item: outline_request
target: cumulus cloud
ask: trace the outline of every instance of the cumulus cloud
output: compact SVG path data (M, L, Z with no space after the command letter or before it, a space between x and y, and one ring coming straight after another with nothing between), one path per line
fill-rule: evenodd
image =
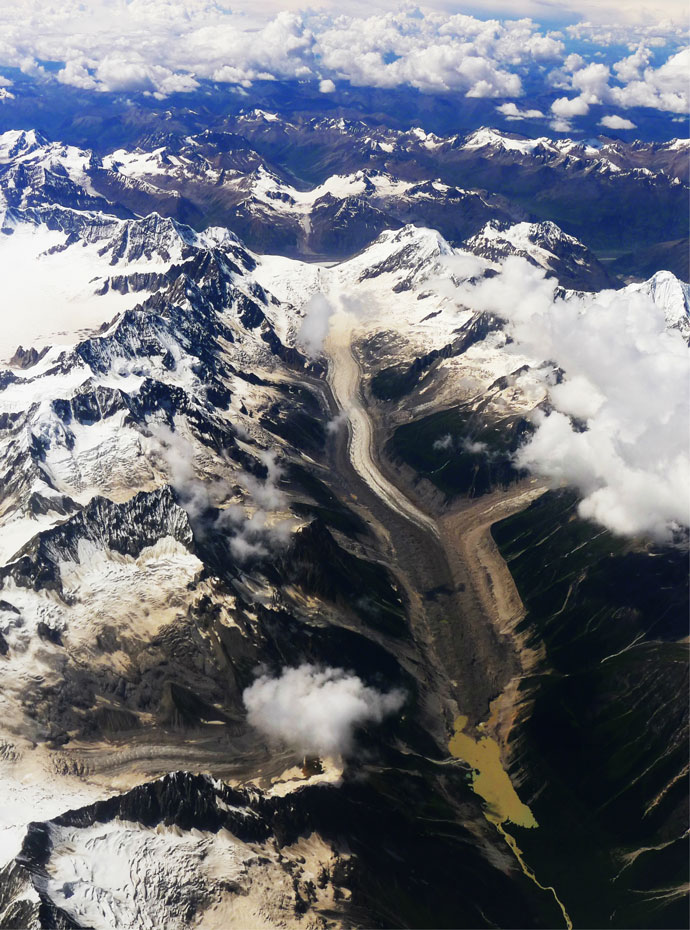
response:
M339 82L382 88L409 86L427 92L455 91L471 98L520 97L524 92L524 77L547 83L546 90L576 90L584 102L599 100L622 107L649 106L676 112L687 112L687 62L681 51L655 70L650 49L668 41L681 42L683 31L664 23L655 28L622 26L605 30L587 23L565 30L590 42L624 43L633 53L615 64L611 80L605 65L587 62L581 51L566 54L563 32L548 31L529 18L499 19L449 13L442 1L437 9L400 8L389 0L381 0L374 8L355 0L342 10L326 0L317 8L299 9L300 3L238 5L225 0L136 0L119 4L98 0L85 5L79 0L66 0L58 6L47 0L26 0L20 5L5 4L0 10L0 65L16 67L43 80L53 79L81 89L117 93L145 92L159 98L195 90L203 80L234 84L238 91L258 80L288 79L313 82L322 93L334 93ZM63 65L53 70L43 69L39 60Z
M630 30L671 28L673 19L680 30L687 27L687 4L682 0L664 0L654 3L649 0L583 0L561 2L554 4L553 0L494 0L490 8L516 16L530 16L535 19L542 17L547 20L559 19L563 22L571 22L579 18L585 21L583 30L581 25L575 28L586 34L590 31L603 32L614 31L619 36L625 36ZM476 0L467 0L465 8L471 10L481 10L485 5ZM611 28L612 23L620 24Z
M433 442L432 447L435 451L443 451L452 448L453 444L453 439L451 434L446 434L441 437Z
M260 459L267 472L266 478L262 480L252 474L244 472L240 473L239 479L254 501L262 508L268 510L277 510L286 505L286 498L284 492L279 488L278 483L282 475L282 469L278 463L274 452L269 450L260 452Z
M690 353L679 333L667 331L664 312L644 291L606 291L594 296L559 298L543 271L516 257L510 257L497 277L462 286L462 300L469 305L501 315L514 342L511 349L533 359L536 364L548 360L566 373L562 385L547 385L552 412L537 411L534 435L517 453L517 464L561 484L576 486L582 495L579 513L622 535L646 535L663 540L690 523L690 404L688 396Z
M571 53L564 59L563 66L564 70L571 72L577 71L585 66L585 59L578 53Z
M507 102L496 107L497 111L509 120L519 120L543 118L544 114L540 109L519 109L517 105L513 102Z
M295 527L295 521L289 518L279 520L271 519L271 515L264 510L257 510L250 515L245 509L238 505L231 505L222 510L214 525L214 529L228 531L230 550L240 564L252 560L263 559L285 547L289 542Z
M613 66L619 80L624 83L642 79L642 72L650 65L652 57L652 52L641 43L633 54L616 62Z
M70 60L66 62L64 67L57 72L56 78L61 83L87 90L92 90L96 88L98 83L95 78L89 71L85 64L81 61L75 60Z
M561 47L558 41L539 35L532 23L500 23L494 20L486 22L466 16L444 16L428 11L423 17L404 10L396 13L376 14L363 18L341 16L334 20L321 17L315 30L316 41L313 50L323 66L335 75L360 86L390 87L408 85L424 91L458 90L470 97L515 96L522 94L522 82L514 67L558 54Z
M210 509L216 507L227 497L228 491L227 485L221 481L204 481L200 479L192 443L179 432L174 431L165 425L152 423L149 427L157 456L163 460L169 483L178 494L182 506L186 511L196 533L202 535L207 531L203 521Z
M599 121L599 125L612 130L631 130L637 128L634 122L617 114L613 114L602 117Z
M580 99L588 104L601 104L609 92L608 84L610 77L610 71L607 65L599 63L592 63L584 67L579 68L573 73L572 82L573 88L580 91Z
M488 449L487 445L483 442L471 440L467 437L463 437L458 447L463 451L472 454L486 453ZM453 449L455 445L453 438L450 434L446 434L433 442L432 447L435 451L445 451Z
M62 62L58 80L81 88L115 92L135 90L162 95L193 90L201 79L245 85L262 78L314 80L324 94L333 92L337 79L364 86L389 87L407 85L424 90L457 90L471 97L517 96L522 93L520 69L558 58L564 49L562 39L540 29L530 20L486 20L430 10L388 10L350 7L340 11L254 8L250 15L223 1L187 0L186 4L145 0L114 6L102 0L85 6L78 0L67 0L57 8L47 0L27 0L19 12L6 6L0 13L6 39L0 46L0 63L34 70L39 60Z
M658 68L646 67L641 72L639 78L628 81L622 87L611 87L605 100L610 101L623 107L649 107L677 113L690 113L690 83L687 78L690 68L690 48L685 48L671 56Z
M651 64L653 55L648 45L640 44L631 55L614 63L613 67L616 83L609 67L601 63L586 64L581 55L571 55L565 59L563 68L554 74L554 86L565 87L579 92L579 97L572 99L560 98L551 105L556 117L567 118L586 114L588 106L594 104L613 104L624 108L635 107L648 107L670 112L685 113L690 112L690 87L687 77L690 66L690 48L680 49L656 69ZM565 75L565 71L572 72L569 81Z
M473 253L460 251L442 256L442 268L450 272L452 277L451 283L469 279L482 274L487 266L486 261ZM441 290L442 296L454 298L456 293L453 287L449 285L448 279L445 275L432 279L433 286Z
M564 97L556 99L551 105L551 109L555 116L564 119L568 119L575 116L586 115L589 111L589 105L585 98L581 96L574 98L568 98Z
M342 428L346 426L349 420L350 412L345 409L338 412L335 416L328 420L326 426L327 432L334 434L339 432Z
M593 45L602 46L628 46L631 50L641 43L650 46L664 46L672 42L683 41L687 31L687 8L683 0L664 0L652 11L638 0L617 0L617 14L608 18L590 16L585 20L566 27L564 31L570 38ZM632 7L639 14L634 21L624 13L624 6ZM677 6L676 15L672 16L670 8L672 4ZM599 13L604 13L608 7L603 3L599 8Z
M487 452L488 447L487 444L480 441L474 441L465 437L462 441L461 446L464 451L473 454L478 454Z
M271 740L281 742L306 755L326 756L345 755L352 750L355 728L366 724L379 723L387 716L399 711L405 700L404 693L399 690L383 693L364 684L359 677L340 668L318 667L308 663L295 668L286 668L278 678L262 674L243 694L243 700L248 712L248 722Z

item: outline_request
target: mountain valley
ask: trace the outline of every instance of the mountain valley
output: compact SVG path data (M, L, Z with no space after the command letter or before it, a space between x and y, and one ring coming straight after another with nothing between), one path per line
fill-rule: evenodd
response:
M480 130L454 136L250 109L202 132L195 126L104 152L96 138L84 148L23 129L0 134L0 248L9 325L0 340L0 662L2 666L0 761L6 802L0 824L0 927L592 927L677 927L685 920L687 723L687 531L663 479L682 480L681 383L690 339L690 290L660 245L687 234L687 143L576 142ZM587 364L600 351L605 373L596 385ZM582 444L591 440L597 471L588 470ZM640 450L671 450L659 465ZM625 261L644 248L648 263Z

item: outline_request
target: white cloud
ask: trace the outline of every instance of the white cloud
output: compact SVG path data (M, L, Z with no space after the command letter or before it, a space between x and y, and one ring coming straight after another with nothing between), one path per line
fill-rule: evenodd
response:
M95 89L98 85L97 81L88 70L83 62L75 60L70 60L65 63L65 67L58 71L56 78L61 83L87 90Z
M95 73L98 89L105 91L122 91L149 90L164 95L177 92L188 92L198 87L198 83L191 74L175 73L168 68L136 60L130 55L117 55L113 54L105 57L97 66Z
M641 43L633 54L616 62L613 66L618 78L621 82L626 83L641 79L643 70L647 68L650 64L652 56L652 52Z
M435 451L444 451L450 449L453 445L453 439L451 434L446 434L441 437L433 442L432 447Z
M174 431L162 423L150 422L149 427L153 440L155 452L164 462L169 482L180 497L181 504L188 514L190 521L195 528L201 529L199 522L210 508L218 506L228 494L227 485L223 481L201 480L195 461L195 451L192 442L179 431Z
M287 512L287 497L279 486L282 470L274 453L268 450L259 453L259 457L267 472L265 479L260 479L248 472L237 472L235 478L247 493L242 506L234 504L222 510L214 525L214 530L224 530L228 532L230 549L241 564L251 558L267 557L270 552L284 548L290 540L297 523L292 517L280 516Z
M564 119L568 119L574 116L579 116L586 115L589 111L589 105L584 97L580 96L575 98L568 98L564 97L556 99L551 105L552 112L558 117Z
M123 55L108 55L98 66L96 70L96 78L104 90L115 91L151 90L154 86L151 67L142 62L134 61Z
M460 299L469 306L497 313L507 320L507 330L514 340L512 349L535 360L535 364L548 360L565 371L564 384L547 386L553 411L535 416L536 433L518 452L517 464L554 481L578 487L582 497L579 513L617 533L667 539L676 528L690 525L690 400L687 393L690 380L690 353L679 333L667 331L663 310L642 292L606 291L588 297L556 298L553 284L542 272L518 257L510 257L497 277L461 288ZM584 421L585 429L571 421L572 415Z
M514 102L507 102L496 107L497 111L509 120L519 120L543 118L544 114L541 110L535 109L519 109Z
M463 439L461 444L463 451L472 454L486 453L488 449L487 444L480 441L473 441L465 437Z
M682 50L673 55L657 69L649 67L644 68L639 79L630 81L622 86L610 88L608 100L623 107L643 106L678 113L690 113L690 83L687 78L690 71L690 47Z
M370 723L380 723L385 717L398 711L404 703L404 694L399 690L383 693L364 684L359 677L342 669L304 664L296 668L286 668L277 679L262 674L242 695L248 713L249 723L270 739L281 742L306 755L329 756L344 755L351 751L355 728Z
M65 0L59 9L47 0L27 0L20 12L6 5L0 12L4 41L0 43L0 63L34 69L39 58L64 63L59 79L65 83L115 92L140 90L163 94L194 89L199 78L245 85L260 78L295 78L319 81L322 92L332 92L332 83L339 79L363 86L393 87L406 84L424 90L457 90L472 97L519 96L523 89L518 69L546 60L557 60L563 49L562 40L525 19L501 22L425 9L423 15L410 8L404 10L349 4L343 9L300 12L295 9L270 9L270 5L243 11L225 1L188 0L184 5L160 0L138 0L115 7L104 2L90 3L87 10L79 0Z
M607 102L621 107L646 106L682 113L688 106L687 61L682 52L654 70L649 49L672 40L677 45L683 32L672 24L599 26L583 24L565 31L605 43L617 41L629 46L632 54L614 65L617 84L612 87L606 65L587 63L582 50L566 55L562 32L546 31L529 19L486 19L450 12L451 0L420 9L381 0L374 6L355 0L340 8L329 0L314 8L298 10L300 3L232 4L225 0L133 0L126 2L66 0L58 6L50 0L26 0L21 4L6 4L0 8L0 64L19 68L42 79L54 79L79 88L122 93L145 92L160 97L194 90L203 79L247 87L256 80L291 79L313 81L323 93L332 93L340 82L383 88L409 86L424 91L453 91L471 98L523 97L526 75L550 83L550 89L576 90L586 103ZM520 6L520 16L534 10L552 11L550 4L526 0ZM37 63L44 60L64 65L49 73Z
M579 53L571 53L564 59L563 66L564 70L572 73L584 67L586 63L584 58Z
M313 295L304 307L304 317L297 338L297 343L313 357L318 356L321 352L328 333L331 318L335 311L334 305L320 292Z
M571 100L560 98L551 106L558 115L564 117L585 113L566 113L567 107L577 100L587 104L612 104L622 107L648 107L665 111L684 113L690 112L690 83L687 78L690 68L690 48L684 48L672 55L657 69L649 65L653 54L641 43L631 55L614 63L613 69L620 84L612 84L611 70L602 63L585 64L579 55L568 56L562 69L557 69L551 74L552 86L557 87L566 87L580 92L580 96ZM573 70L570 79L565 73L569 70Z
M615 114L602 117L599 121L599 125L614 130L629 130L637 128L635 123L628 119Z
M572 84L573 88L580 91L581 95L580 99L589 104L601 104L609 89L608 84L610 73L608 66L600 63L592 63L576 70L573 75Z
M273 452L260 450L258 456L267 473L264 480L242 470L233 471L232 478L245 492L242 502L226 502L235 492L228 480L200 478L193 444L179 432L174 432L166 426L151 424L150 428L155 444L155 450L165 463L169 482L179 496L181 505L187 513L197 538L202 539L212 532L226 535L231 552L240 564L252 559L265 557L288 544L297 524L293 518L280 516L287 511L287 497L279 486L282 471ZM210 514L220 507L220 511L213 521Z
M286 505L286 496L278 486L282 474L282 470L277 461L275 454L270 451L260 452L260 459L267 472L266 479L259 479L249 473L242 473L239 480L251 496L254 502L261 508L271 510L277 510Z
M484 21L461 15L446 17L430 12L420 18L406 11L401 13L376 14L363 18L342 17L329 21L323 16L315 30L316 40L314 50L323 67L356 85L390 87L406 84L424 90L459 90L472 97L517 96L523 92L520 76L510 69L522 64L538 60L560 51L561 42L537 34L534 24Z
M687 9L680 10L684 0L678 0L675 16L669 6L676 0L662 0L652 9L648 5L646 15L637 17L626 16L624 1L618 0L617 4L600 4L600 16L590 16L576 24L565 27L566 34L574 39L601 46L626 45L632 50L641 42L647 45L663 46L673 41L682 41L687 31ZM636 0L629 0L628 6L641 13L645 6ZM608 20L605 15L607 8L610 12Z
M348 409L343 409L333 417L327 421L326 428L329 433L334 434L338 432L348 424L350 416Z

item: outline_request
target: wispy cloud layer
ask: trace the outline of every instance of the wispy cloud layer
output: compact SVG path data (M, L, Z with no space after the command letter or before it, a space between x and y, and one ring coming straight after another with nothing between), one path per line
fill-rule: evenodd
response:
M287 497L278 485L283 472L272 450L258 450L258 457L266 472L265 478L260 478L242 469L232 469L233 484L221 478L202 480L198 475L193 444L181 435L165 426L151 426L156 454L162 458L171 484L179 496L181 504L186 511L197 537L204 538L210 533L221 534L227 539L230 550L239 564L263 558L287 545L296 526L295 520L286 515L288 508ZM228 502L238 488L242 488L242 499Z

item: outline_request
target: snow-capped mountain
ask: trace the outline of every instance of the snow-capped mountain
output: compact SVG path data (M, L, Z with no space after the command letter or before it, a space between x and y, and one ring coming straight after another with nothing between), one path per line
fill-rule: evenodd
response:
M254 249L307 258L345 257L358 251L385 229L411 224L436 228L456 247L481 232L489 221L510 225L539 219L552 221L591 248L642 248L687 234L681 219L687 195L686 154L680 141L658 145L625 144L604 139L586 144L569 140L529 139L487 129L445 139L417 130L402 132L339 120L314 120L297 125L271 114L254 112L234 119L227 128L190 135L176 134L146 139L145 145L100 154L13 130L0 138L0 195L7 207L24 208L56 203L81 210L95 209L125 218L154 212L200 228L219 224L230 228ZM596 198L599 205L597 224L592 224L582 206ZM306 167L313 181L307 184L296 175ZM655 214L666 217L657 230ZM317 160L305 150L317 151Z
M466 249L498 263L510 255L522 257L531 263L546 270L547 274L556 278L565 287L592 290L598 290L614 285L615 281L593 254L575 238L566 234L552 222L515 224L506 228L491 220L482 231L469 239L465 244Z
M632 284L627 287L628 292L649 296L656 305L662 308L669 328L678 330L686 341L690 341L690 286L677 278L669 272L658 272L647 281L639 284Z
M488 128L482 128L470 134L463 140L462 148L499 161L519 161L523 159L528 163L540 162L575 170L611 175L636 174L662 180L666 176L672 185L688 181L687 140L678 139L659 144L625 143L603 138L582 143L571 139L551 139L547 137L533 139Z
M189 138L185 144L172 150L165 147L152 151L117 151L103 160L110 191L119 186L122 203L134 205L144 193L164 199L171 189L203 211L211 191L215 202L225 205L224 221L250 244L286 254L316 257L348 256L364 246L386 228L396 228L409 222L437 227L450 241L460 242L492 216L505 220L519 217L525 212L483 192L467 191L433 180L422 183L401 179L379 170L360 170L348 175L335 174L311 189L299 189L266 164L226 167L226 159L207 138ZM231 135L223 139L224 146L231 143Z
M463 189L484 190L508 200L513 209L528 206L532 219L552 221L592 249L630 252L687 236L688 162L686 140L679 139L666 143L627 143L602 137L588 142L545 138L533 139L488 128L441 138L417 128L404 131L379 124L380 120L354 121L318 118L292 122L281 115L251 112L240 116L230 123L232 132L249 142L261 156L318 183L331 174L375 168L405 179L434 178ZM591 205L597 204L594 220Z
M328 118L315 118L306 122L292 122L277 114L255 109L237 117L232 126L236 134L258 143L263 136L270 140L281 135L284 140L301 135L314 143L314 138L347 144L350 151L360 148L376 155L395 157L402 154L441 159L454 153L466 159L480 157L506 162L523 160L527 163L551 162L565 168L592 171L605 176L638 169L647 176L664 175L681 182L688 182L687 139L676 139L666 143L628 143L603 137L585 142L547 137L532 138L487 127L466 134L460 133L449 136L440 136L417 127L403 131L367 122Z
M282 922L290 911L315 926L333 923L335 915L346 915L351 894L348 868L351 855L305 827L318 803L304 790L292 801L281 796L265 797L256 790L235 790L212 778L175 773L111 799L43 823L31 824L13 877L17 891L4 920L20 917L26 925L50 917L56 925L107 926L154 928L164 925L178 929L189 925L190 916L209 927L258 926L269 920ZM97 860L91 854L95 845L100 851Z
M256 109L204 134L171 133L106 153L48 141L39 132L11 131L0 136L0 255L6 311L0 377L0 776L6 802L0 821L0 927L183 927L550 926L581 905L568 876L586 841L600 844L593 881L609 882L626 849L656 849L680 821L661 804L658 819L632 840L614 819L604 840L590 829L592 808L620 795L616 773L599 773L605 798L580 796L579 770L552 780L548 714L564 727L573 716L570 693L549 696L565 680L586 703L594 737L636 746L630 765L634 781L651 770L638 741L659 707L668 723L660 738L670 745L683 729L667 711L665 647L677 645L672 619L650 616L648 590L671 586L683 546L679 527L672 548L619 540L583 518L553 475L537 475L523 450L554 411L567 441L614 429L627 404L585 365L595 348L622 364L652 346L648 370L680 369L690 328L688 287L667 270L623 288L585 243L535 211L536 201L475 184L479 162L508 159L533 171L581 172L607 186L618 176L641 189L675 193L684 185L670 174L677 148L530 142L488 130L447 138L336 119L295 121ZM638 676L651 691L641 710L623 668L613 697L601 670L639 642L658 646ZM319 697L280 690L285 669L326 681ZM676 758L651 771L647 805L674 787ZM543 591L533 594L515 561L543 552ZM584 359L559 341L558 313L588 341ZM604 549L631 583L621 604L600 557ZM259 686L272 712L253 717L245 694ZM311 170L297 174L293 140L312 148ZM634 733L611 731L629 702L635 706ZM625 422L624 451L655 416ZM501 799L481 791L485 764L501 782ZM349 691L347 720L329 691L343 679ZM588 815L546 828L570 804ZM539 612L547 600L561 625L555 634ZM338 745L313 740L322 727ZM563 850L565 825L578 840ZM275 740L276 716L287 736Z
M0 208L26 208L63 205L82 210L94 209L117 213L91 186L90 173L93 168L93 155L91 151L79 149L74 146L50 142L40 134L33 131L10 131L0 135Z

